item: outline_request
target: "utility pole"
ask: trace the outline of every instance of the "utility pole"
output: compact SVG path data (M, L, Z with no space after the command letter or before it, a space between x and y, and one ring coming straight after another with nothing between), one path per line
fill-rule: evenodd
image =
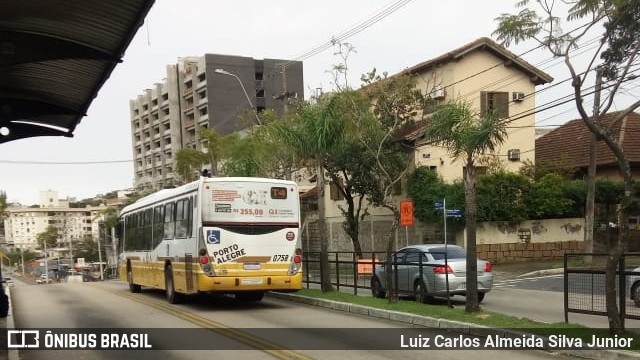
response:
M589 152L590 152L588 169L587 184L587 192L585 216L585 235L584 239L585 245L585 253L592 253L594 246L594 240L595 186L596 168L597 137L595 133L592 133L590 141ZM593 117L594 122L599 122L600 99L602 84L602 72L600 68L596 68L596 80L594 96ZM588 264L592 262L592 257L588 255L584 257L584 262Z
M288 96L287 91L286 70L286 63L283 62L281 65L282 66L281 75L282 73L283 93L283 110L285 116L288 110Z

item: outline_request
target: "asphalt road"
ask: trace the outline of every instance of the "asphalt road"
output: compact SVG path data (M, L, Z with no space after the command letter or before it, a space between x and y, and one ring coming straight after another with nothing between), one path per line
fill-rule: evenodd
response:
M16 284L12 291L16 328L58 329L64 328L68 331L101 331L110 327L114 332L123 329L139 329L143 332L161 328L171 329L158 334L154 333L151 342L155 350L134 351L92 350L38 350L20 351L21 360L48 359L171 359L214 358L219 359L264 359L269 358L292 359L425 359L467 359L470 355L479 360L505 360L514 358L526 360L557 360L563 357L536 350L485 350L471 353L467 350L402 350L397 338L398 349L374 350L382 344L388 344L390 335L395 336L406 332L407 336L418 335L431 338L444 332L428 328L410 328L397 323L269 298L259 303L240 303L228 297L201 297L181 305L168 305L159 291L144 291L140 294L130 294L125 284L115 281L100 283L79 283L31 285ZM293 347L293 350L269 350L265 344L275 344ZM211 328L203 335L194 329ZM175 350L176 347L203 350ZM289 338L282 337L284 332Z

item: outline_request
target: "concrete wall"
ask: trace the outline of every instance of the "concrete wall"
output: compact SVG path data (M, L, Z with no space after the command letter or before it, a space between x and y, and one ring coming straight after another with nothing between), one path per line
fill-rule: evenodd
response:
M495 263L540 260L562 259L564 253L583 252L584 219L548 219L545 220L526 221L517 226L509 226L502 223L492 222L478 223L476 238L478 257ZM383 216L371 216L361 222L360 233L360 242L363 253L378 252L385 253L392 218ZM415 226L398 228L394 235L394 250L409 245L432 243L444 243L442 230L432 225L417 222ZM342 228L342 220L330 217L327 221L327 233L329 237L329 252L353 252L353 244ZM310 244L319 241L305 226L302 237L303 250L308 251L319 251L319 244ZM451 232L446 235L450 244L466 245L466 231Z
M584 237L584 219L578 218L572 219L556 219L534 220L525 221L520 224L512 226L499 222L488 222L478 223L476 235L476 244L499 244L523 242L538 243L542 243L564 241L583 241ZM530 236L528 241L523 237Z

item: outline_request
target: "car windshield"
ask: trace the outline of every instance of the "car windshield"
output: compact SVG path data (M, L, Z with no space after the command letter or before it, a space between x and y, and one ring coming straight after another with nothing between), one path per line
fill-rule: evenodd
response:
M466 258L466 251L462 248L455 246L456 247L446 247L447 259L462 259ZM445 256L445 247L439 247L437 248L431 248L429 251L435 260L444 260Z

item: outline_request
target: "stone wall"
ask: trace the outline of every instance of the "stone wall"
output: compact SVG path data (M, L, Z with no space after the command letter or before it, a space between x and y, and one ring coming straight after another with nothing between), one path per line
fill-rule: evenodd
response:
M565 253L578 253L584 250L582 241L562 241L560 242L528 243L521 242L517 243L485 244L477 244L477 251L479 259L487 260L493 263L519 262L545 260L562 259Z

